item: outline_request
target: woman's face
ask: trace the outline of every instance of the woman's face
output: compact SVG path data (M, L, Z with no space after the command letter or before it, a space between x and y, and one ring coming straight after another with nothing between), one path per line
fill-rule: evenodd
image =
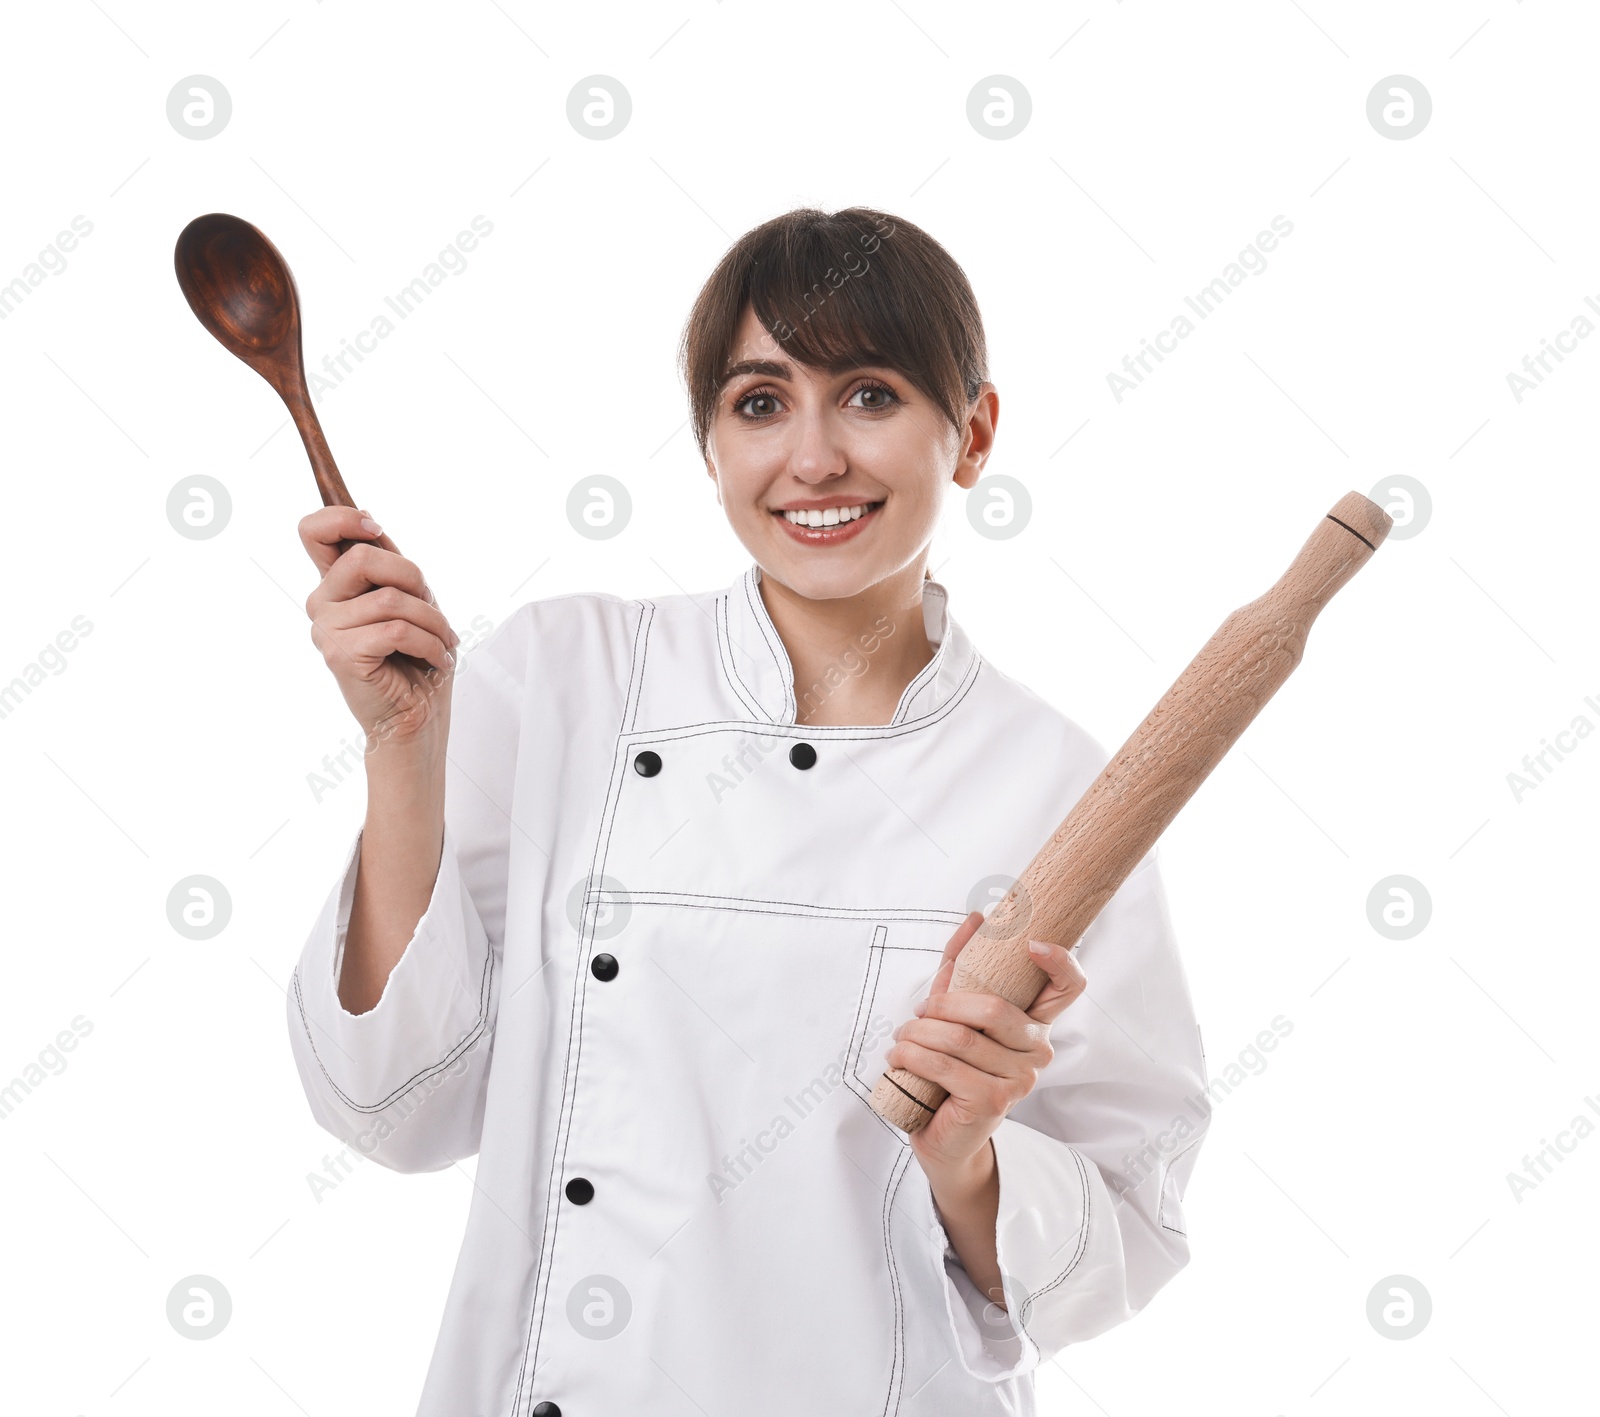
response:
M986 384L961 431L953 428L938 407L894 368L866 364L835 375L796 363L746 306L729 363L734 375L723 384L709 431L707 465L729 523L762 570L803 596L821 600L854 595L906 568L918 585L949 483L972 488L992 445L999 396ZM825 513L819 528L788 516L796 510Z

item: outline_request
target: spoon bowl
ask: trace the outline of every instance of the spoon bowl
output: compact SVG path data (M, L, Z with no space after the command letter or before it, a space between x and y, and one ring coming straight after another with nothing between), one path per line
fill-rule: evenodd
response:
M211 213L193 219L179 235L173 256L178 283L193 313L220 344L267 380L285 403L304 444L324 505L355 506L335 463L311 403L304 373L299 306L293 274L273 243L254 225L226 213Z
M298 297L292 276L280 253L256 227L226 214L214 213L193 220L180 235L174 257L179 284L192 310L215 338L233 353L247 362L276 350L299 332Z

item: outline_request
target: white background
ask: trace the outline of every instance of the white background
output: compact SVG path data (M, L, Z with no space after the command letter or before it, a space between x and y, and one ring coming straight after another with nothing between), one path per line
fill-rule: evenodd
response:
M991 468L1028 486L1034 520L1009 542L979 537L954 489L932 562L979 649L1114 748L1232 609L1266 590L1337 497L1405 473L1427 486L1433 513L1418 535L1389 541L1321 616L1302 665L1162 839L1162 865L1214 1076L1280 1014L1294 1031L1219 1107L1186 1200L1193 1261L1136 1319L1038 1370L1043 1414L1546 1413L1590 1403L1598 1135L1518 1201L1505 1178L1600 1095L1592 892L1599 741L1591 736L1518 802L1506 775L1579 714L1599 725L1593 416L1600 340L1586 340L1518 403L1505 377L1600 295L1595 14L1580 3L958 3L533 5L178 4L77 0L5 9L7 163L0 284L20 275L78 214L94 231L0 323L6 542L0 684L21 673L80 614L93 629L1 724L10 925L0 1012L0 1085L81 1015L93 1029L0 1123L6 1247L4 1407L29 1414L400 1413L414 1410L468 1208L471 1167L401 1176L366 1162L318 1201L307 1181L340 1146L311 1122L287 1048L282 986L364 812L360 775L316 801L306 778L356 730L309 637L303 602L314 581L294 526L319 500L276 397L197 325L172 278L173 239L200 212L231 211L262 226L294 267L310 365L356 334L478 214L494 232L319 408L347 482L427 575L464 639L528 599L582 589L639 597L725 585L748 564L695 454L673 352L693 295L731 239L792 205L873 205L925 227L967 270L984 311L1003 416ZM1120 404L1105 379L1280 213L1295 229L1226 304ZM635 516L615 540L585 541L565 520L568 490L592 472L626 483ZM168 891L192 873L224 882L234 914L215 940L190 942L167 923ZM201 472L230 490L232 521L212 540L186 540L166 520L168 491ZM168 1291L194 1273L226 1286L234 1316L216 1339L186 1340L166 1319ZM567 93L589 74L611 75L633 98L626 130L592 142L566 120ZM1368 923L1367 893L1392 873L1422 881L1433 902L1426 930L1393 942ZM1426 130L1397 142L1368 123L1368 91L1389 74L1417 78L1434 102ZM967 93L986 75L1008 75L1033 98L1027 129L997 142L967 122ZM1432 1295L1427 1329L1396 1342L1367 1321L1368 1291L1399 1273ZM201 73L232 95L229 126L198 142L168 123L167 93Z

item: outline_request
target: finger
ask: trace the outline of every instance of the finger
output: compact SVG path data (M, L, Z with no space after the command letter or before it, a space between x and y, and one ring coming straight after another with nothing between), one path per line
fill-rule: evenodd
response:
M941 1088L971 1115L1002 1115L1015 1099L1021 1079L996 1077L948 1054L927 1048L913 1041L901 1040L890 1049L887 1058L891 1067L900 1068Z
M368 542L354 544L336 560L307 598L306 610L315 618L322 608L336 602L352 599L378 586L392 585L428 603L434 603L420 567L409 559Z
M399 549L366 510L338 506L322 507L301 519L298 530L303 545L314 561L320 575L325 575L340 555L340 543L346 541L367 542L395 552Z
M987 991L971 990L948 990L923 1002L918 1021L932 1020L941 1021L948 1027L960 1026L972 1031L979 1031L1007 1049L1024 1052L1035 1051L1047 1043L1049 1029L1044 1023L999 996Z
M948 988L953 972L955 960L967 943L981 926L985 918L981 912L972 910L961 924L946 945L929 991L930 995L943 992Z
M1069 949L1050 942L1029 941L1029 956L1048 976L1048 982L1028 1012L1030 1017L1045 1022L1053 1021L1069 1005L1082 995L1086 988L1086 977L1076 958L1076 945Z
M453 657L442 640L408 621L399 619L384 621L340 632L330 637L332 653L343 653L358 661L364 658L375 664L395 653L410 655L431 665L443 675L454 673Z
M924 1017L911 1020L899 1026L894 1035L895 1042L911 1042L935 1052L940 1052L964 1062L991 1076L1016 1078L1029 1070L1045 1066L1047 1049L1030 1046L1020 1051L988 1034L961 1023L935 1018Z
M437 636L453 651L459 644L459 638L439 608L393 586L382 586L348 600L334 602L324 607L317 620L324 628L333 632L393 619L404 619Z

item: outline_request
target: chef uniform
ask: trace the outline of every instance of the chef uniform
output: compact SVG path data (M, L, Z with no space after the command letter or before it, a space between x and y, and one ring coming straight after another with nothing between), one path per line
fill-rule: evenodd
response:
M908 1138L869 1108L895 1025L911 1017L964 915L997 900L1109 759L1097 740L983 658L948 612L948 590L927 579L921 611L934 653L883 726L800 726L791 661L760 596L755 564L724 590L643 599L580 592L525 604L462 661L453 691L442 858L427 908L374 1009L347 1014L336 994L357 866L359 833L304 947L287 996L292 1050L320 1126L394 1171L432 1171L477 1153L476 1188L418 1417L703 1417L1034 1413L1033 1368L1133 1315L1188 1261L1181 1200L1204 1130L1204 1057L1152 849L1086 932L1078 953L1089 987L1052 1025L1053 1061L992 1135L1000 1182L996 1239L1009 1307L987 1304L961 1266ZM875 671L873 638L835 674Z

